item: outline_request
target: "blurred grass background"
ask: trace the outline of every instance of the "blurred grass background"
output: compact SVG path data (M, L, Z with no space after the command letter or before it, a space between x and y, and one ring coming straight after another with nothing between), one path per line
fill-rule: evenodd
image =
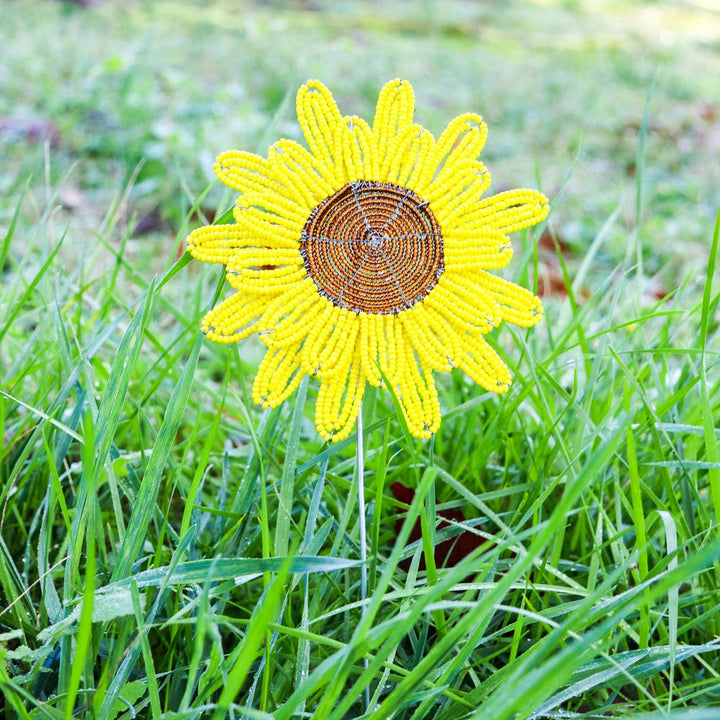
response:
M365 686L375 695L376 717L419 718L613 717L720 704L718 653L720 470L717 420L720 410L718 295L711 241L720 198L720 12L713 2L439 2L214 2L3 0L0 6L0 431L0 680L8 717L238 717L357 718ZM263 153L279 135L300 139L293 106L296 87L312 76L331 87L343 112L371 118L380 86L398 75L414 84L418 121L436 134L459 112L479 111L490 125L483 157L493 176L492 192L519 186L540 187L553 201L552 215L539 234L515 233L515 258L503 274L542 293L548 320L528 334L503 327L492 335L516 377L509 395L489 398L459 373L437 375L444 421L434 443L407 444L386 392L366 395L367 473L371 529L371 617L359 632L353 438L327 449L316 436L308 408L262 411L250 402L248 390L263 349L255 339L228 348L197 341L199 320L217 294L221 269L177 262L187 232L230 208L234 194L212 181L213 156L232 147ZM410 529L418 515L426 543L471 535L476 553L431 577L420 568L430 552ZM405 538L395 524L408 509L387 489L394 481L419 489ZM274 534L287 520L277 494L294 483L291 524L279 541ZM305 559L287 569L271 550L298 544ZM436 511L466 518L446 525ZM80 615L82 597L95 611Z
M3 3L0 128L3 150L0 193L15 198L29 177L35 208L44 206L46 180L61 190L59 198L77 231L95 228L113 201L134 179L123 213L141 224L127 245L141 269L163 253L195 195L210 181L213 155L233 146L263 153L276 134L299 137L292 107L295 89L308 77L318 77L333 90L345 111L367 116L373 110L378 88L391 77L404 76L416 87L419 121L438 134L449 118L468 110L483 113L491 132L484 156L494 177L494 189L540 183L549 197L566 188L553 213L554 230L579 254L589 245L599 223L620 206L621 213L601 256L610 266L624 256L626 231L635 224L635 184L638 142L644 110L649 113L643 181L646 215L639 230L649 272L666 292L683 276L687 264L702 254L720 197L720 163L710 161L720 152L720 106L716 84L720 73L720 15L710 2L468 2L229 2L98 1L86 9L72 3L7 0ZM221 202L219 188L205 201L208 211ZM52 140L51 162L47 163L42 139ZM1 220L7 224L13 203L5 203Z

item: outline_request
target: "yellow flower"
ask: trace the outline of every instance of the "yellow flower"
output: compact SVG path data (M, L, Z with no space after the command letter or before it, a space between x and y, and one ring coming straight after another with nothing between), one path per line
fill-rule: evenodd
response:
M483 337L503 320L523 327L535 325L542 318L542 302L528 291L487 271L506 266L513 253L507 234L543 220L548 212L547 198L535 190L517 189L482 199L491 177L479 158L488 129L480 116L468 113L454 119L436 141L428 130L413 122L414 94L409 82L394 79L381 90L372 126L359 117L342 116L328 88L313 79L302 86L297 93L297 116L309 149L286 138L271 145L267 159L240 150L221 153L214 169L220 180L240 193L234 212L235 223L202 227L188 236L188 251L197 259L226 265L228 283L237 291L205 316L201 330L214 342L234 342L257 332L268 348L253 385L253 400L264 407L276 407L294 391L305 374L320 378L315 424L323 439L337 441L350 435L367 385L382 386L384 377L393 386L412 435L427 438L440 426L440 407L432 372L459 368L486 390L506 392L512 379L507 368Z

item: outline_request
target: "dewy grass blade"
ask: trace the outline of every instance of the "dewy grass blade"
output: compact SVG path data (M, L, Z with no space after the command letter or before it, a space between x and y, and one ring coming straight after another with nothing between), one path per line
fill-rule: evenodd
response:
M308 380L307 375L301 381L295 396L295 403L287 443L280 486L274 543L274 556L286 558L290 542L290 533L298 451L300 434L302 427ZM272 659L272 641L270 631L266 629L265 648L261 702L261 709L265 710L268 702ZM266 522L266 495L263 494L263 521Z
M82 444L84 443L83 437L68 426L52 417L42 410L27 403L9 394L0 389L0 395L4 398L28 410L34 415L52 425L65 434Z
M39 718L47 718L51 720L63 720L63 713L52 707L46 702L40 700L11 679L6 669L6 665L3 662L0 666L0 690L6 703L6 710L12 708L19 720L35 720ZM30 712L27 708L33 708Z
M421 618L426 622L438 611L444 611L452 607L452 603L443 603L442 598L465 577L473 572L474 563L486 552L483 548L477 548L443 576L436 585L426 587L425 591L417 595L411 582L399 617L388 620L375 626L369 633L371 659L368 669L362 673L330 716L330 720L343 720L359 692L383 670L392 670L399 679L413 681L415 662L400 672L393 662L403 637L408 635L408 627L414 627ZM412 717L423 717L424 710L436 695L446 693L450 696L454 694L450 687L453 681L454 671L448 662L440 662L434 671L417 676L417 693L414 697L423 700ZM475 600L461 605L470 611L455 622L454 630L461 626L458 637L465 632L481 636L487 626L487 621L480 626L474 620L473 613L479 602ZM382 718L393 711L388 708L383 711L382 705L373 707L375 712L369 717ZM411 695L401 695L395 705L395 713L409 704L405 699ZM456 695L455 699L466 709L473 708L473 704ZM490 556L495 557L502 551L498 547L490 551ZM375 703L379 699L381 688L375 694ZM460 649L465 641L456 643L456 648ZM446 673L450 678L437 676L442 672Z
M4 539L0 535L0 584L4 597L10 599L0 611L0 617L7 613L11 613L12 621L15 626L22 627L31 622L33 611L32 603L28 594L22 574L19 570L13 557ZM5 622L11 622L6 617Z
M561 685L569 669L584 663L594 645L598 643L598 651L602 650L602 643L611 643L613 631L623 619L637 612L638 604L646 602L645 592L649 592L650 600L654 600L679 584L688 582L716 561L720 552L720 543L716 542L691 557L681 566L675 567L603 602L602 597L607 594L603 587L585 598L562 623L557 625L546 618L540 618L543 623L549 623L556 628L531 649L511 671L503 676L503 682L495 687L487 702L482 703L472 717L481 720L486 716L502 720L529 715L527 708L536 707ZM563 649L547 661L545 659L553 643L560 643L570 630L575 643L568 645L563 642ZM640 682L630 675L626 675L654 706L659 708L659 703ZM613 587L624 568L618 568L603 582L606 588ZM611 655L602 654L610 664L614 664Z
M712 299L712 286L716 271L718 249L720 238L720 209L716 218L712 242L708 258L706 279L702 302L700 335L701 351L701 372L702 414L707 460L716 465L707 469L709 478L717 532L720 536L720 443L716 437L713 417L713 409L707 382L707 348L711 305L717 307L718 298Z
M202 341L202 336L198 336L194 342L191 352L178 383L173 392L169 402L140 487L119 553L118 559L112 575L114 580L130 576L132 567L136 561L146 537L147 528L155 508L156 500L166 462L175 441L175 437L187 404Z
M30 180L28 179L19 197L14 210L7 230L0 246L0 273L5 268L10 246L14 236L24 197L27 191Z
M117 349L99 407L96 423L95 472L99 471L105 462L113 439L116 435L118 422L124 407L127 390L143 344L143 332L149 320L155 284L151 282L142 310L135 313Z
M283 566L284 558L240 558L226 557L213 559L189 561L177 564L170 575L166 566L146 570L114 582L102 590L126 587L132 579L139 587L153 587L165 584L171 586L192 584L207 581L218 582L276 572ZM290 565L290 573L326 573L349 568L356 568L359 564L358 560L339 557L321 556L294 556Z
M673 585L668 592L668 626L670 675L668 697L668 710L672 709L672 701L674 688L675 668L677 652L679 601L679 590L677 585ZM668 569L673 570L677 568L678 564L677 554L678 546L677 528L674 519L669 512L662 510L656 513L663 523L666 542L666 554L671 558L668 564Z
M310 459L297 466L296 473L299 475L311 468L318 466L322 462L341 454L345 448L352 445L355 441L355 437L351 436L343 440L330 445ZM388 425L388 418L383 418L367 425L365 429L365 434L368 435L377 429Z
M18 315L34 292L41 280L52 265L59 251L62 246L65 235L63 235L48 256L43 264L34 276L19 299L15 303L14 308L5 317L0 325L0 342L8 332Z
M377 577L378 556L380 545L380 534L383 517L384 493L388 467L388 452L390 443L389 439L390 427L389 423L385 423L382 435L382 444L379 450L378 463L379 467L373 478L376 485L372 529L371 553L369 565L369 585L373 593L376 587ZM369 437L373 436L368 432Z
M11 470L6 482L0 489L0 503L4 502L6 494L12 489L26 462L31 455L33 449L40 439L46 423L54 424L51 419L58 410L62 407L73 390L77 390L79 379L83 365L76 365L70 375L66 378L55 396L41 416L42 420L33 431ZM115 318L100 327L90 341L85 352L85 360L89 361L98 353L100 349L121 323L127 316L125 311L117 313ZM77 404L73 417L79 420L83 407L82 403ZM62 429L68 428L71 432L75 432L69 424L63 424ZM80 436L74 439L84 442ZM69 447L66 441L65 448ZM59 445L63 445L63 439ZM67 435L68 440L71 435Z
M308 382L307 375L301 381L295 396L295 403L289 430L280 486L279 500L274 541L274 553L276 557L283 557L287 555L290 539L290 530L295 482L298 451L303 421Z
M84 576L85 584L83 592L81 609L65 702L65 720L72 720L75 709L75 703L83 675L87 669L93 667L94 659L92 636L93 624L92 620L95 588L96 546L95 542L96 534L94 524L99 521L92 512L86 519L86 531L79 534L79 542L82 543L83 534L86 539L86 547ZM96 491L96 477L93 471L93 442L87 442L83 448L83 472L81 482L87 486L87 494L94 498ZM84 438L91 440L93 435L92 420L89 414L85 416ZM82 554L81 549L77 547L72 551L76 557ZM96 507L90 505L91 511Z
M104 692L96 692L93 701L93 709L96 717L107 717L111 708L115 703L135 666L141 650L140 644L135 642L128 645L121 657L121 661L112 674ZM152 627L160 607L164 606L169 590L169 584L161 581L158 585L160 589L155 595L153 603L144 620L145 629ZM193 528L190 532L179 540L176 548L165 571L165 581L169 578L192 540ZM134 578L130 576L126 585L135 593ZM107 592L107 587L102 589Z
M511 667L501 682L471 717L475 720L491 717L501 720L531 716L530 708L535 708L571 678L572 670L603 650L601 643L611 628L615 627L622 618L637 608L627 601L624 609L607 615L605 620L589 630L588 618L592 613L592 607L602 595L603 588L599 588L595 593L584 598L560 624L547 618L515 609L534 618L536 622L548 625L552 629ZM570 644L563 643L563 638L571 637L574 642ZM607 579L607 586L616 581L616 577ZM652 696L646 692L646 698L652 701ZM560 647L559 651L551 653Z
M198 495L213 447L214 440L223 417L222 411L216 412L209 430L205 435L202 450L199 458L196 462L195 470L188 494L185 500L185 504L180 529L180 535L183 536L189 529L193 512L195 508Z
M152 717L159 718L162 713L162 709L158 684L153 659L152 652L148 638L148 630L145 624L141 602L137 587L132 585L131 589L133 606L137 626L139 642L142 650L142 654L145 666L145 676L147 679L147 686L152 712Z
M600 661L593 661L579 667L575 674L587 676L572 683L535 708L531 717L536 718L544 717L558 706L572 698L581 696L597 688L612 685L611 681L632 678L636 680L647 678L668 668L672 670L674 659L668 646L654 647L641 651L630 651L612 656L612 664L606 660ZM715 643L704 646L695 646L682 648L680 661L708 652L717 652L718 647Z
M95 534L96 530L89 524L94 515L97 499L96 489L100 481L100 477L124 403L131 374L138 356L141 343L141 329L148 320L152 294L148 292L142 312L137 312L124 335L111 367L107 390L102 399L94 424L86 419L84 440L92 439L92 446L83 445L83 466L82 481L79 486L75 503L71 536L76 544L81 543L86 534ZM66 563L64 579L64 596L69 600L77 584L78 563L83 554L76 551L71 553L71 562ZM64 644L61 659L61 678L72 684L76 665L72 663L68 646Z
M219 720L225 716L246 678L266 636L269 626L277 612L281 599L286 589L286 583L292 563L292 558L288 556L283 559L283 564L278 574L267 587L263 597L256 607L256 611L251 618L246 633L237 650L234 664L229 672L215 710L212 716L212 720Z
M639 477L635 438L635 429L632 423L628 423L626 437L627 457L632 509L632 517L636 535L636 551L638 555L637 572L638 582L642 582L648 577L649 567L647 542L646 523L643 505L643 496L640 475ZM639 647L643 649L648 647L651 621L649 604L644 604L640 609L639 634ZM625 409L630 414L630 386L626 380L624 386Z
M436 518L435 487L431 484L425 498L425 503L420 509L421 534L428 584L435 585L438 581L438 574L435 561L436 533ZM443 610L437 610L433 614L436 629L439 637L444 636L446 629L445 616Z

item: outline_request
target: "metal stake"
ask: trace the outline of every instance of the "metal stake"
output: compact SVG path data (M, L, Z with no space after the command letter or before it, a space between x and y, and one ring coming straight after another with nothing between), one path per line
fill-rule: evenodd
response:
M363 431L362 404L358 415L357 426L356 467L357 473L359 520L359 532L361 571L360 594L362 603L361 612L363 619L367 611L367 598L368 582L367 559L366 514L364 487L364 464ZM368 711L370 703L369 683L364 689L364 711ZM363 657L363 668L367 669L369 665L368 657Z

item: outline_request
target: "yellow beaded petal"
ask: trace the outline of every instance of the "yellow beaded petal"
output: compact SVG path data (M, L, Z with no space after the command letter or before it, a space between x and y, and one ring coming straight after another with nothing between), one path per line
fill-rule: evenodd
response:
M378 176L378 150L370 128L364 120L356 117L347 117L335 127L334 143L337 162L335 168L335 179L339 188L346 183Z
M423 367L411 343L404 339L399 349L400 363L398 389L398 399L400 403L410 431L415 437L428 438L432 434L436 432L440 424L440 407L436 389L429 367Z
M508 391L511 381L511 375L506 365L502 362L497 354L489 345L482 335L464 337L462 352L453 355L453 362L474 381L487 390L496 393L502 393Z
M398 141L394 147L396 155L391 161L386 163L387 171L386 180L409 188L421 194L425 183L432 173L432 164L428 162L429 152L435 142L431 133L418 125L407 126L404 133L398 136Z
M403 325L398 321L402 314L397 316L384 315L360 314L360 354L363 371L369 383L376 387L384 385L383 376L388 379L393 386L397 385L399 374L399 353L404 341L403 332Z
M350 313L345 312L340 315L339 321L328 341L327 345L321 350L316 367L318 374L322 377L329 377L342 376L348 366L349 359L353 356L360 327L357 317Z
M427 318L427 325L429 332L426 339L434 341L438 353L442 355L443 349L447 356L450 368L436 368L448 370L452 368L452 357L456 355L460 350L461 346L461 337L465 330L463 326L458 327L449 318L445 317L442 313L435 310L429 303L425 303L422 314L418 314L418 319Z
M402 343L402 327L395 320L394 316L386 315L383 318L383 323L384 335L379 336L378 356L378 360L380 367L386 376L394 383L399 371L398 363L399 361L399 353L398 349Z
M502 319L515 325L523 327L530 327L535 325L543 318L542 302L528 290L515 284L480 270L477 276L483 288L496 300Z
M421 360L426 372L430 370L449 371L453 368L448 356L452 349L443 339L443 335L438 332L437 323L446 321L438 317L430 317L426 307L413 312L402 313L400 317L407 340L411 344ZM445 334L449 333L449 326Z
M347 437L352 430L359 411L366 383L362 370L359 352L349 352L342 359L343 364L335 376L322 379L316 405L316 426L320 435L326 440L338 441Z
M438 284L433 292L426 300L427 307L446 318L454 333L461 335L465 332L489 332L500 324L501 318L500 310L496 300L488 295L482 288L477 288L477 293L469 292L466 279L459 275L449 278L444 278L444 282Z
M424 152L423 166L410 185L426 199L432 201L449 195L455 186L459 189L468 185L469 181L476 176L484 175L484 182L477 192L481 195L490 183L490 177L482 162L477 161L477 157L484 144L487 133L486 127L480 116L473 114L465 114L452 121L435 143L434 140ZM439 208L435 205L434 212ZM479 195L474 196L475 201Z
M297 115L300 126L311 151L319 165L323 168L323 174L327 173L326 177L333 177L336 159L334 144L334 137L335 127L343 122L336 103L330 92L323 84L316 80L311 80L302 86L298 92L296 102Z
M270 190L278 189L278 183L270 171L268 161L260 156L244 151L230 150L218 155L214 164L214 170L218 178L226 185L242 193Z
M286 325L292 323L294 317L302 316L302 311L311 303L317 301L312 282L305 278L301 281L291 284L283 293L265 302L265 307L262 319L263 328L267 328L267 333L260 338L267 344L284 344L283 339L286 334L281 323L287 321Z
M298 248L299 244L298 237L298 222L280 221L276 216L261 208L242 205L234 207L233 214L237 223L240 242L244 245L249 245L280 248Z
M334 333L338 333L333 342L336 342L343 332L336 330L339 317L345 312L324 298L314 323L309 326L305 342L301 351L301 360L308 374L317 375L322 369L320 356L322 349L326 347Z
M300 233L308 217L308 211L292 201L288 200L273 192L252 192L241 196L234 210L234 216L239 223L244 224L248 218L259 216L263 221L275 226L286 229L296 243Z
M252 393L253 401L263 407L277 407L296 389L305 374L299 361L299 342L289 346L269 348L259 368L253 386Z
M317 305L319 310L315 322L309 324L307 340L302 349L302 361L308 373L322 377L333 377L345 370L347 365L342 364L354 350L360 327L358 316L333 305L322 297ZM327 304L331 309L328 313Z
M490 176L481 162L469 161L464 167L462 174L446 176L441 183L437 178L427 189L425 195L428 199L439 223L445 228L451 229L460 226L465 228L465 223L461 223L457 220L469 207L474 208L477 203L477 198L483 194L490 184Z
M201 326L202 332L211 340L225 343L236 342L264 328L259 321L267 305L267 300L261 296L238 294L233 295L218 305L204 316Z
M415 102L413 90L409 82L400 79L395 79L386 84L380 92L373 123L372 129L377 145L380 159L388 156L390 147L397 137L403 133L406 127L412 123Z
M482 117L474 113L466 113L457 117L450 122L438 139L433 151L433 157L439 170L439 174L444 173L450 175L457 169L457 164L465 160L476 160L484 147L487 136L487 126Z
M269 321L272 329L263 339L271 347L294 344L308 338L309 330L322 316L323 305L314 293L308 293L300 296L294 306L287 308L287 312L281 320Z
M513 255L512 247L507 236L496 230L472 231L456 231L445 233L445 265L448 270L469 275L472 278L476 269L493 269L505 267Z
M254 263L248 268L247 259L233 257L227 264L227 279L232 287L242 292L266 295L276 295L290 289L305 278L306 274L302 265L294 264L282 265L276 264L271 261L264 263Z
M320 162L303 146L293 140L283 139L274 143L269 150L269 166L272 172L280 178L285 186L294 188L308 207L312 208L316 206L325 198L331 195L338 188L332 177L326 177L327 173Z
M517 189L496 194L481 201L464 214L457 214L456 221L468 229L483 228L491 228L496 229L506 234L531 226L545 219L549 210L547 198L537 191L521 189Z
M237 248L244 246L245 242L237 225L220 224L201 227L194 230L186 240L188 252L196 259L207 262L228 263L232 257Z
M285 266L298 267L302 266L302 259L296 248L246 247L240 247L234 250L231 260L228 263L228 269L232 268L233 270L248 269L254 267L271 266L275 267L280 266Z
M403 128L400 133L387 143L387 153L381 157L379 172L380 181L388 182L398 185L404 185L400 178L410 175L415 165L423 160L417 154L420 143L427 143L430 139L426 130L424 134L420 125L412 124Z
M384 331L382 323L382 316L362 312L359 316L360 324L360 355L363 370L369 383L378 388L382 383L379 354L380 346L385 344Z

